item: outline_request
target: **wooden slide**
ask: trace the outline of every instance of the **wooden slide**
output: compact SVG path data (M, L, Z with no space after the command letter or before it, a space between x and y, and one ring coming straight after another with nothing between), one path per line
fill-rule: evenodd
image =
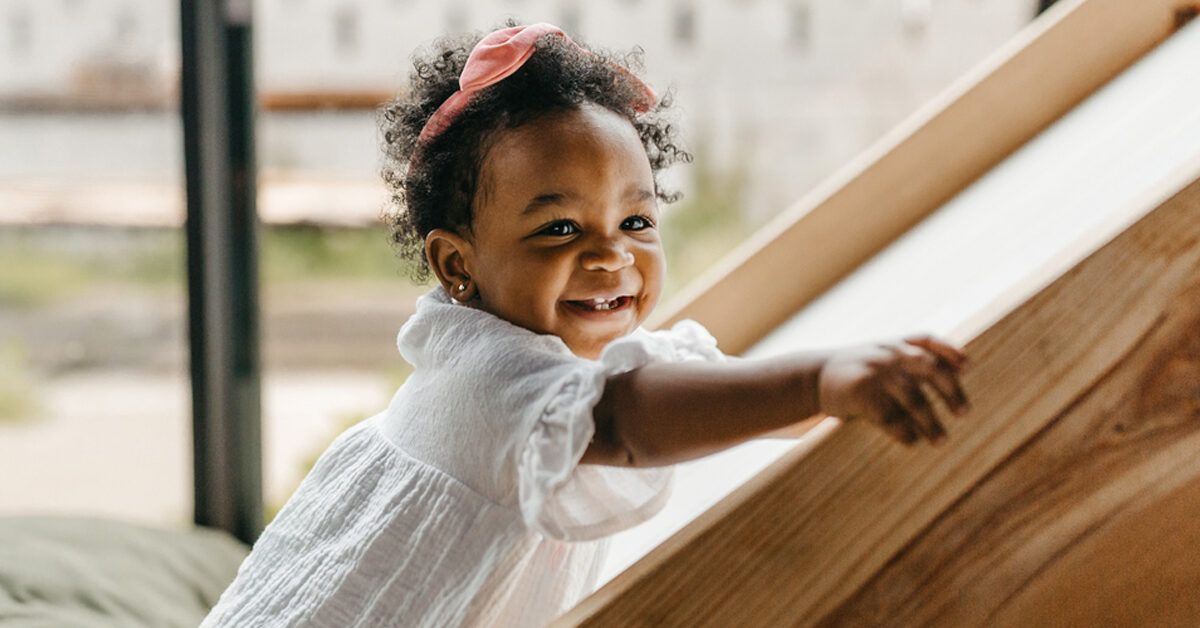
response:
M756 237L682 299L660 322L695 317L715 333L725 351L755 356L930 330L964 344L975 365L963 376L973 412L949 421L946 445L903 448L869 427L825 417L780 458L567 613L555 625L619 626L974 625L1002 626L1200 625L1200 24L1195 3L1167 0L1080 0L1061 2L988 62Z

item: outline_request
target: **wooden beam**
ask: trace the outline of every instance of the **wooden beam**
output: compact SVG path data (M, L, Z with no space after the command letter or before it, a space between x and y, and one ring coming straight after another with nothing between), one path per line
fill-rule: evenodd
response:
M846 167L778 217L693 284L649 322L651 327L669 325L683 318L697 319L713 333L726 353L739 354L914 225L1172 33L1177 24L1177 12L1195 4L1178 0L1078 0L1057 4L986 61Z
M306 111L322 109L335 109L339 110L360 109L373 110L395 97L394 93L382 90L325 90L289 91L279 90L263 92L259 98L259 107L265 111Z
M1192 163L1146 199L1138 220L1107 243L1093 243L1095 251L986 330L965 334L976 366L963 377L975 405L971 415L948 425L950 440L945 447L900 448L872 427L826 420L807 439L558 620L555 625L735 625L760 626L812 624L849 612L856 595L870 596L890 560L919 545L924 530L936 530L943 512L953 517L953 506L990 487L1008 459L1038 464L1038 457L1022 458L1022 451L1064 415L1085 417L1062 422L1081 444L1093 437L1083 427L1103 403L1070 413L1088 394L1128 394L1130 382L1144 381L1147 358L1189 328L1175 320L1190 320L1200 263L1200 163ZM1117 488L1057 502L1069 524L1076 515L1097 526L1105 522L1097 514L1119 508L1120 498L1183 469L1191 478L1189 448L1163 436L1126 460L1128 471L1146 477L1109 483ZM1113 547L1114 539L1084 548L1074 561L1113 569L1096 547ZM1013 618L1039 617L1037 600L1053 588L1029 588L1030 613L1015 607ZM1161 504L1164 512L1184 509L1195 522L1199 513L1149 494L1141 498L1145 504ZM1190 561L1196 548L1188 548L1172 564L1184 575L1191 573L1177 561ZM1194 413L1194 379L1191 388L1183 388L1184 408ZM1154 527L1134 516L1125 525L1128 530ZM1069 586L1086 587L1086 576L1072 571ZM1158 425L1132 418L1128 425Z

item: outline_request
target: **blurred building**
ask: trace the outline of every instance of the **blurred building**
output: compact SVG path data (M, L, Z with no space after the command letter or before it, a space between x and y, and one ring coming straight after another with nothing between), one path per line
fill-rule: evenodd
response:
M0 0L0 101L8 108L98 107L136 107L159 106L173 97L179 66L177 4L159 0L115 1L109 0Z
M412 51L441 33L491 28L510 15L524 21L552 21L584 41L611 48L644 47L649 82L661 91L675 85L687 144L716 170L746 176L745 206L749 215L760 218L778 211L882 134L1028 23L1039 6L1034 0L604 0L585 2L578 0L260 0L255 3L257 79L263 99L303 106L305 97L319 103L339 94L365 94L367 104L402 87ZM0 108L173 108L179 67L177 4L162 0L0 0ZM307 171L346 170L341 164L319 162L329 158L329 136L325 134L311 154L288 155L289 163ZM355 148L364 167L372 173L376 155ZM362 110L361 125L374 124ZM267 153L264 167L276 165Z

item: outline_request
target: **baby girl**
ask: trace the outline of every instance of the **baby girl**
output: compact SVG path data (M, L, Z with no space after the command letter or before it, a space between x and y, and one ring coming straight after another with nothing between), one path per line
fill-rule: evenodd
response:
M584 48L551 24L534 24L438 43L428 56L417 59L409 91L386 107L382 114L394 242L436 283L398 333L399 351L416 368L385 410L340 434L261 536L204 626L426 626L542 626L593 591L610 536L657 514L670 492L674 464L715 452L822 414L875 423L901 443L940 442L946 433L929 400L934 393L960 414L968 406L958 378L966 358L959 350L928 335L825 353L806 352L762 360L727 358L701 324L685 320L666 330L648 331L640 326L657 304L666 268L660 235L661 204L675 199L659 185L658 173L674 162L689 160L660 114L670 106L635 74L636 59Z

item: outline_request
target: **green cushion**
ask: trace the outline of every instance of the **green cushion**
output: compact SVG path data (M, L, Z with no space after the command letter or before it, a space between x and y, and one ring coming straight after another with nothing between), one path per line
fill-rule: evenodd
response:
M0 626L44 627L87 626L197 626L234 576L248 548L224 532L200 527L184 530L169 530L98 518L41 516L0 518Z

